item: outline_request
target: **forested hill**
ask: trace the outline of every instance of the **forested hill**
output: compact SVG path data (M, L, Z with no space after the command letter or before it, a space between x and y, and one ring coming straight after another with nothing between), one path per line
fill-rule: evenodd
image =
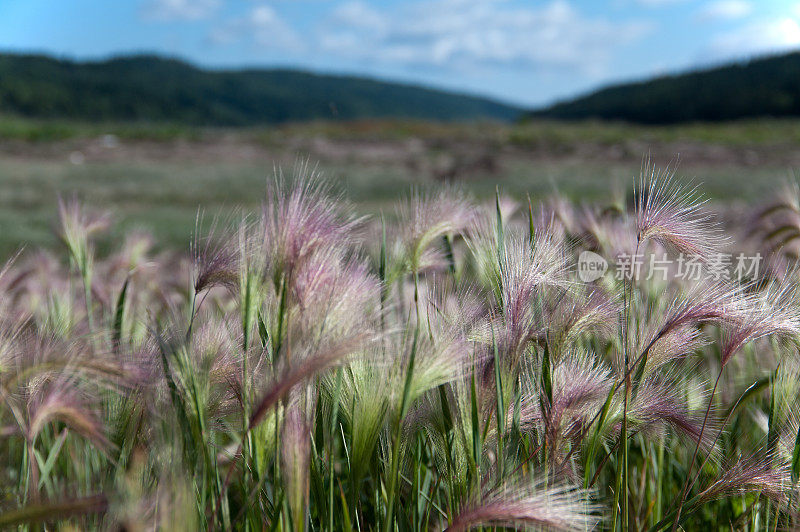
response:
M131 56L96 62L77 62L36 55L0 54L0 113L42 118L121 121L138 120L176 122L203 125L248 125L321 119L409 118L448 121L485 120L512 120L520 115L520 109L487 99L414 86L346 76L321 75L286 69L260 69L221 71L203 70L181 61L153 56Z
M608 119L650 124L661 124L696 121L718 121L757 117L781 117L800 116L800 51L787 54L761 58L711 69L655 78L648 81L612 86L573 100L561 102L530 114L535 117L563 119Z

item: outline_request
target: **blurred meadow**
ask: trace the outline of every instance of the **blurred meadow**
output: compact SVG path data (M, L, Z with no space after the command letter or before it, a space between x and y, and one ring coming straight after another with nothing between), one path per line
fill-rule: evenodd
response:
M360 213L394 216L393 200L410 192L450 183L476 197L492 197L496 188L509 197L538 201L557 194L576 201L616 199L629 189L646 155L660 166L670 165L682 181L698 184L712 201L736 205L769 195L800 166L800 121L793 119L754 119L734 122L647 126L595 121L565 122L532 120L511 124L485 122L455 124L392 120L305 123L245 128L198 128L180 124L124 123L94 123L2 117L0 124L0 252L6 257L22 246L54 245L53 226L58 198L73 198L110 211L116 220L114 230L103 238L113 240L134 229L152 233L159 246L187 249L199 211L205 222L255 210L263 200L265 185L278 171L290 176L299 161L309 161Z

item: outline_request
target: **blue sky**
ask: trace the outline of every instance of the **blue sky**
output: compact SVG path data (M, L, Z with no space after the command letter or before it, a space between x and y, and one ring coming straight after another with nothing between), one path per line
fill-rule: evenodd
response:
M0 0L0 50L46 52L69 58L90 59L139 52L154 52L177 56L206 67L283 66L392 79L487 95L530 107L573 96L612 82L634 79L773 52L800 48L800 1L770 0L384 0Z

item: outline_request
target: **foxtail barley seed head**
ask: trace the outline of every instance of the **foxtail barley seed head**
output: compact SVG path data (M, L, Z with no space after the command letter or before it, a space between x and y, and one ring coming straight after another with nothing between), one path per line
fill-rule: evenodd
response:
M656 170L648 160L644 163L638 185L635 190L635 207L639 242L643 243L649 240L657 242L680 253L696 256L706 260L722 250L727 241L712 215L703 211L706 201L699 196L696 187L686 188L674 182L674 172L669 168L663 171Z

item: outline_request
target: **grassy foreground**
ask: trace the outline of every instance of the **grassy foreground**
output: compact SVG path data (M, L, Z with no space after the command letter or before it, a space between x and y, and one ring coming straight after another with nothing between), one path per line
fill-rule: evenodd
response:
M104 253L94 243L108 227L108 217L70 201L59 204L60 254L30 249L4 268L0 280L0 527L286 530L464 530L480 527L513 527L556 530L781 529L798 526L800 456L798 405L800 312L797 270L792 266L800 233L800 191L789 188L770 205L723 232L693 190L683 189L668 176L646 168L630 202L601 201L580 207L560 199L540 204L515 203L499 196L484 207L451 188L415 195L399 204L391 220L357 218L304 168L297 179L271 181L259 215L198 231L190 253L154 253L150 239L124 232ZM720 253L763 255L761 269L720 270ZM609 262L609 269L589 279L576 266L588 251ZM616 275L624 257L642 254L641 275ZM662 277L648 274L651 257L673 261ZM673 268L681 258L698 265L696 279Z

